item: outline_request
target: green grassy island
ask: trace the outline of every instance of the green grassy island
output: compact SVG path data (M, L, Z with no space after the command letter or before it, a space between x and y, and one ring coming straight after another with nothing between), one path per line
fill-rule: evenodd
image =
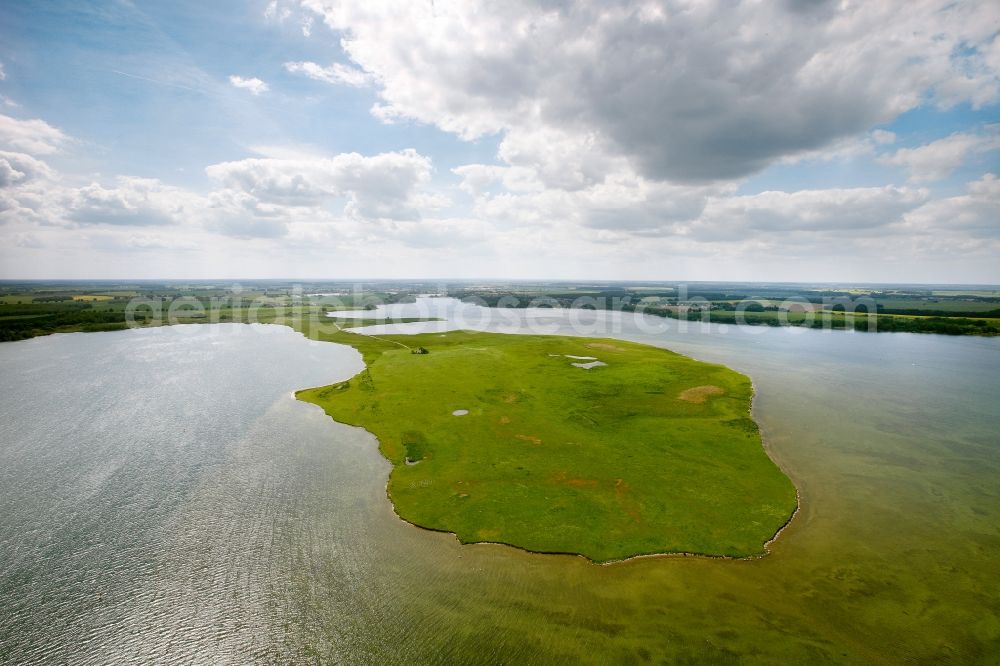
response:
M452 532L464 543L497 542L538 552L579 554L600 563L646 554L681 553L737 557L757 556L793 514L798 502L793 484L768 457L750 410L752 387L748 377L722 366L707 364L658 348L615 340L455 331L444 334L371 337L343 332L335 338L363 352L368 368L347 382L298 392L298 398L321 406L336 421L365 428L378 437L382 453L394 466L388 482L388 494L401 518L424 528Z

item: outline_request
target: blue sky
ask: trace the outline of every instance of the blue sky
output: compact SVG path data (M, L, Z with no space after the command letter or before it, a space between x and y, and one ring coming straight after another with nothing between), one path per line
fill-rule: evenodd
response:
M443 170L462 164L492 160L496 152L496 139L468 142L426 124L385 125L368 113L377 98L373 90L329 86L285 71L285 61L347 61L336 36L317 22L315 38L304 38L299 21L271 21L263 15L268 3L216 2L125 3L43 2L4 6L3 60L10 78L6 94L64 131L99 146L105 155L91 166L98 171L160 177L175 173L171 180L204 186L204 165L246 157L257 146L295 146L328 153L357 152L367 154L410 148L432 155ZM255 97L229 85L229 75L261 78L270 84L270 94Z
M6 174L0 194L0 277L451 277L1000 282L1000 37L1000 9L993 3L881 3L876 7L791 2L722 8L709 3L409 3L293 1L291 2L31 2L0 5L0 174Z

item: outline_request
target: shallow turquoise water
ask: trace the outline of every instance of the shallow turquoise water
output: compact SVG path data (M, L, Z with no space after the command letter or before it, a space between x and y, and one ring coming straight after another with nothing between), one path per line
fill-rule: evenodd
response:
M384 493L387 466L368 433L331 422L318 409L292 400L293 389L341 380L361 368L357 353L345 347L308 341L286 328L227 325L55 336L0 346L0 611L0 661L76 663L306 661L357 663L456 662L597 663L690 662L992 662L1000 652L1000 340L900 334L873 335L760 328L678 332L675 320L634 320L605 313L514 312L475 322L478 310L441 301L445 315L467 327L523 329L526 317L549 325L545 332L602 334L658 344L749 373L759 391L754 407L771 453L795 481L803 496L802 510L765 559L743 562L661 557L602 568L571 557L533 555L498 546L461 546L449 535L425 532L397 520ZM396 307L395 315L417 314L422 305Z

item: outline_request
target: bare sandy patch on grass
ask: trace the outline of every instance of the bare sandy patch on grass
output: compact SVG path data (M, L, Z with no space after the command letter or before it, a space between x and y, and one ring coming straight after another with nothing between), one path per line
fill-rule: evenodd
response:
M721 388L714 385L704 385L691 388L681 392L678 396L679 399L694 404L701 404L707 401L711 397L724 394L726 392Z
M588 343L586 346L590 348L606 350L613 351L625 351L625 349L621 347L615 345L604 343Z
M589 488L599 487L600 483L597 479L570 478L565 471L562 471L557 473L551 478L554 483L580 488L588 487Z

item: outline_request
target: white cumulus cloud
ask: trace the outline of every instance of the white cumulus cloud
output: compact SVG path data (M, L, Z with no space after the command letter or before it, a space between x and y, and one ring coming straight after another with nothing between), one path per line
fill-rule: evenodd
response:
M237 88L246 90L255 96L267 92L269 88L268 84L260 79L255 77L250 78L246 78L236 75L230 75L229 80L231 85Z
M304 61L302 62L286 62L284 66L291 73L302 74L312 79L334 84L341 84L356 87L362 87L370 84L372 80L371 76L365 72L353 67L348 66L341 63L334 63L328 67L324 67L314 62Z
M903 167L909 170L911 179L915 181L930 181L944 179L964 163L970 155L1000 149L1000 135L981 135L966 133L957 133L915 148L903 148L890 155L878 157L878 161L885 164Z
M573 3L471 0L402 4L385 0L301 0L343 38L342 45L353 62L378 82L381 102L372 109L382 119L407 118L429 123L467 139L498 133L515 148L537 135L566 137L553 145L555 153L577 145L576 165L626 158L642 176L653 179L694 182L737 178L759 170L782 158L818 149L883 124L929 100L943 107L966 101L976 107L997 101L1000 85L994 52L1000 7L995 3L954 3L948 0L895 3L677 1L608 3L594 0ZM594 177L585 170L568 178L571 188ZM534 154L540 172L550 171L548 156Z
M111 186L105 186L95 182L83 187L68 190L64 196L65 215L67 219L80 224L99 224L121 226L150 226L179 224L194 219L204 207L204 200L197 195L183 189L167 185L156 179L119 176Z
M6 188L24 185L40 178L53 178L54 174L47 164L26 154L6 151L0 151L0 188Z
M939 237L943 236L954 238L956 231L979 238L991 238L995 241L1000 241L1000 181L995 174L988 173L978 180L967 184L965 195L934 200L912 212L907 218L913 232L922 232Z
M929 195L925 190L890 186L882 187L821 189L790 192L768 191L753 195L715 198L711 201L698 219L676 230L680 234L703 242L724 241L742 241L755 238L787 239L796 234L806 234L816 237L850 237L893 234L892 226L901 223L904 215L927 201Z
M411 149L368 156L352 153L339 154L332 157L272 158L251 158L212 165L206 168L206 173L222 186L212 194L215 207L230 220L242 219L228 229L242 231L234 235L276 234L285 229L285 223L307 217L314 220L339 216L355 220L386 220L409 221L420 219L424 213L447 205L448 201L440 195L426 190L432 171L431 160Z
M70 138L57 128L40 119L20 120L0 113L0 148L6 148L34 155L47 155L57 152Z

